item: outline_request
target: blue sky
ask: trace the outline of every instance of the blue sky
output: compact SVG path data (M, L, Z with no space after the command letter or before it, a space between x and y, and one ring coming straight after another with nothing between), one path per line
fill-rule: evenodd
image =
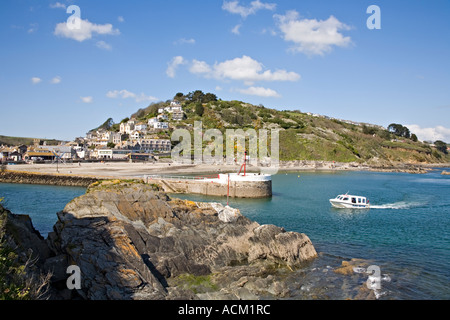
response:
M117 122L153 102L170 99L178 92L187 93L198 89L213 93L225 100L239 100L282 110L294 109L345 119L388 126L391 122L406 125L423 140L450 140L450 2L446 0L420 1L353 1L262 0L156 1L75 1L1 0L0 5L0 134L5 135L63 139L70 140L85 133L111 117ZM369 5L377 5L381 10L381 29L369 30L366 22L371 15L366 12ZM81 18L80 30L69 30L66 22L71 15L65 11L69 5L79 6Z

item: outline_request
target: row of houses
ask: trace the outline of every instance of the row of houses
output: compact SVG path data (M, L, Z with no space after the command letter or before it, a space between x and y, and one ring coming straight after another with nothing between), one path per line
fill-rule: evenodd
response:
M119 132L114 132L102 129L94 131L88 132L81 143L93 150L101 149L105 150L109 147L116 150L139 150L145 153L151 153L158 152L163 153L171 151L171 141L167 139L160 139L156 138L159 132L170 129L169 121L179 121L184 120L186 116L179 101L173 101L166 107L158 109L158 115L145 121L140 121L134 118L128 120L120 124ZM121 152L116 152L112 154L110 151L103 151L100 157L116 158L120 156Z
M64 161L79 160L102 159L130 159L133 154L143 154L150 155L156 153L170 153L172 147L171 140L154 138L140 139L136 141L129 141L120 148L109 148L106 146L88 146L85 139L79 138L75 141L53 146L49 145L42 145L36 144L32 146L21 145L16 147L4 146L0 146L0 162L18 162L23 161L27 162L46 161Z
M0 162L5 162L9 161L16 162L23 161L46 160L54 160L57 158L66 160L67 159L74 159L78 158L76 150L71 146L64 145L52 146L42 145L44 146L37 145L31 146L21 145L16 147L0 146Z
M56 159L65 160L104 159L124 159L128 158L132 155L160 153L169 153L173 147L170 139L162 139L158 138L158 133L169 128L169 121L179 121L184 120L186 116L182 109L181 104L177 101L172 101L169 106L159 109L157 116L146 121L139 121L134 118L120 124L120 128L119 132L115 132L103 129L100 129L88 132L84 138L77 138L73 141L55 146L47 145L41 145L40 141L36 139L33 146L20 145L16 147L0 146L0 162L11 161L55 161Z

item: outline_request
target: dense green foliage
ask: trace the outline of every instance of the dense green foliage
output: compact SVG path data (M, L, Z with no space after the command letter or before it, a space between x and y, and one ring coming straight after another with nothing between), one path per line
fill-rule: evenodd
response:
M393 123L387 129L377 126L366 124L358 124L331 118L303 113L297 110L278 110L266 108L262 105L258 106L235 100L229 101L218 99L216 95L198 90L187 93L177 92L173 99L180 102L187 119L171 123L177 128L187 128L192 130L195 121L201 121L204 129L218 129L225 135L226 129L280 129L280 160L319 160L345 162L368 162L372 161L388 163L392 161L423 163L450 161L444 142L435 144L437 148L433 148L428 144L419 142L416 135L403 125ZM144 120L156 116L159 108L167 107L172 100L164 102L153 103L146 108L140 110L131 116L139 120ZM204 148L208 143L203 142Z
M24 265L18 263L17 255L6 243L5 239L6 219L5 220L6 213L1 203L4 199L0 197L0 300L25 300L30 298L30 288L27 287L25 279Z
M14 146L25 145L33 145L33 142L34 138L21 137L17 137L5 136L0 135L0 145ZM58 145L61 141L53 139L40 139L41 143L45 141L47 145Z

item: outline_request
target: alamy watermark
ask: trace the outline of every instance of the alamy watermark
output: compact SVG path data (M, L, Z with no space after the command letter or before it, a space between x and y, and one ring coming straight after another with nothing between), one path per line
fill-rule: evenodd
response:
M80 268L76 265L71 265L67 268L66 273L70 275L66 281L66 285L69 290L77 289L81 289L81 272Z
M75 5L71 5L67 8L66 13L71 14L71 16L69 16L67 20L66 25L69 30L80 30L81 28L81 10L79 6Z
M373 290L381 290L381 270L379 266L375 265L371 265L366 269L366 273L370 275L369 276L366 282L366 285L368 289Z
M371 30L377 29L377 30L381 29L381 10L379 6L375 5L370 5L367 9L366 13L371 15L367 20L366 24L368 29Z
M178 129L174 130L171 136L172 142L180 142L171 150L171 158L174 163L185 164L193 164L197 165L204 164L230 165L240 163L244 160L250 165L260 167L261 173L268 174L277 174L279 167L279 158L280 154L279 137L279 129L271 129L269 134L269 130L265 129L259 129L258 132L253 128L245 129L225 129L225 139L223 132L217 129L209 129L203 132L203 125L202 121L195 121L193 130L183 129Z

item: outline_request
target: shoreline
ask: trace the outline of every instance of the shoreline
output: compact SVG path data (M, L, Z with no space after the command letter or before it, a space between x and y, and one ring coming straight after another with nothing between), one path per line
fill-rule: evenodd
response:
M58 164L29 164L8 166L5 172L0 172L0 183L19 183L46 184L68 186L81 186L86 187L90 184L99 180L118 179L139 179L146 175L158 174L193 175L204 175L214 173L238 172L241 165L224 165L202 164L198 165L188 164L158 163L106 163ZM278 171L279 173L298 172L326 172L359 171L382 172L404 172L414 174L423 174L438 168L450 167L450 163L424 164L404 164L373 166L357 163L339 163L324 161L311 161L297 160L295 161L281 161ZM247 172L259 172L259 167L247 165Z

